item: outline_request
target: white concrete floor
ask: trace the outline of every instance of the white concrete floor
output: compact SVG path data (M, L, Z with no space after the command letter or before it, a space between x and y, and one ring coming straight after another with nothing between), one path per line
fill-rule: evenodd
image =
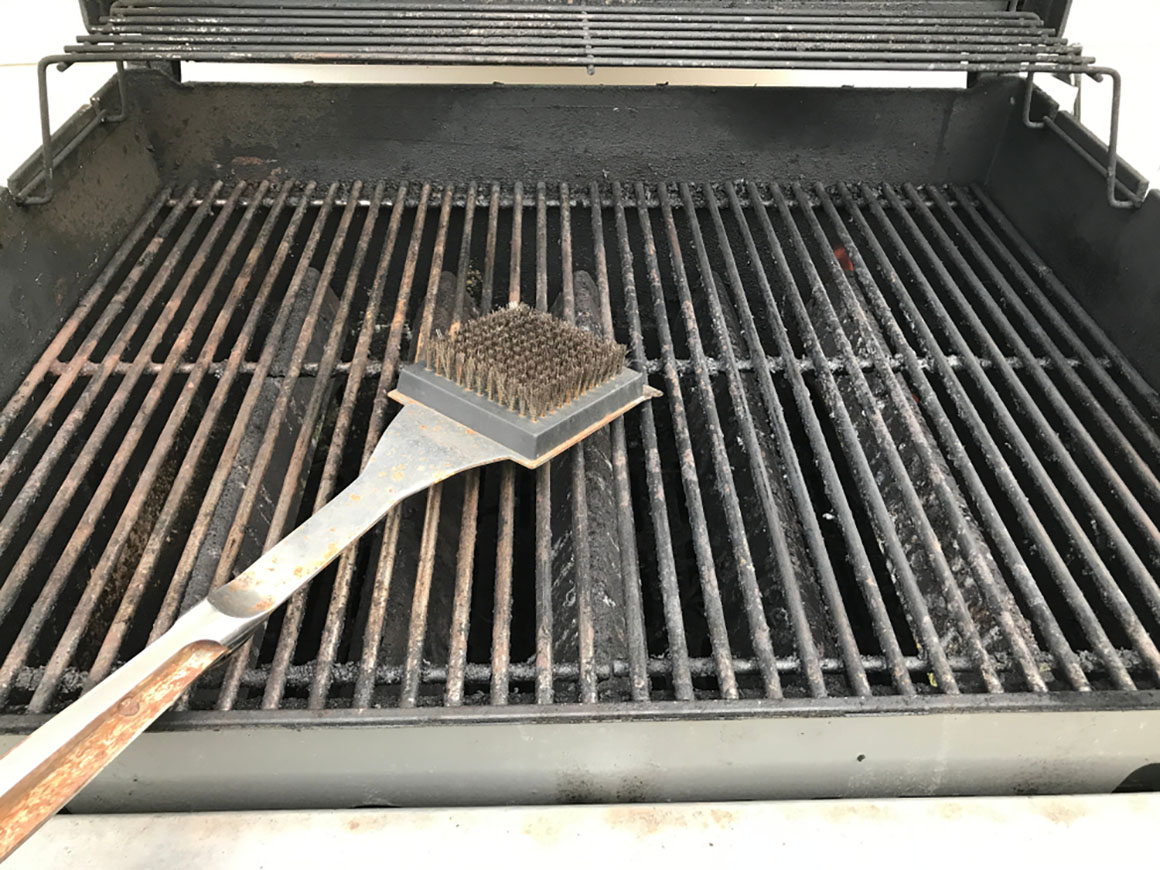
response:
M563 868L726 867L738 866L843 867L890 870L912 864L933 865L942 870L976 870L980 867L1071 867L1153 866L1159 796L1143 795L781 802L457 809L76 816L54 817L9 859L4 867L19 870L61 867L130 870L192 870L209 867L225 870L342 866L446 867Z
M1124 74L1121 154L1149 178L1160 179L1160 117L1153 98L1160 79L1153 46L1160 31L1160 4L1154 0L1074 0L1067 35L1104 63L1117 68ZM0 0L0 109L5 125L0 137L0 184L39 144L35 64L40 57L57 52L83 30L76 0ZM591 78L581 70L502 70L495 68L452 69L428 67L374 69L365 67L308 67L187 65L186 77L191 80L323 80L350 79L358 81L510 81L543 80L591 83L641 81L641 72L612 70ZM858 83L891 87L899 82L899 74L744 73L665 70L656 79L674 83L710 80L722 84ZM63 74L50 75L50 93L54 128L80 106L111 75L111 65L81 64ZM1109 100L1108 87L1088 82L1084 96L1084 122L1106 139ZM954 84L962 80L954 74L902 74L909 85ZM1070 106L1069 88L1041 76L1058 100Z

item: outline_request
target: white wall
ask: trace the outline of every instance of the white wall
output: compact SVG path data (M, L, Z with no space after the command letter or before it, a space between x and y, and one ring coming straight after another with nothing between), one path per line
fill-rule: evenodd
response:
M1160 185L1160 116L1153 96L1160 85L1160 68L1153 54L1156 34L1160 34L1160 3L1155 0L1074 0L1067 35L1104 63L1124 73L1121 154L1138 169ZM0 0L0 109L5 124L0 136L0 182L39 145L35 63L40 57L57 52L83 30L76 0ZM247 80L471 81L475 82L545 80L591 84L650 80L648 71L608 70L590 78L583 70L544 70L481 68L454 69L427 67L402 68L186 65L186 79ZM857 81L862 84L890 86L899 83L899 74L821 74L778 72L764 74L666 70L652 75L673 83L710 80L722 84L797 84L806 81L830 85ZM80 106L111 74L111 65L80 64L62 74L50 69L49 81L54 128ZM1109 99L1109 86L1087 82L1084 93L1084 122L1106 139ZM907 77L906 83L919 86L960 81L955 74L921 74ZM1070 106L1067 87L1040 77L1058 99Z
M1160 34L1160 3L1155 0L1073 0L1071 13L1065 32L1069 39L1078 43L1101 64L1117 69L1124 79L1121 115L1121 154L1156 185L1160 187L1160 113L1156 98L1160 82L1160 64L1156 55L1156 39ZM1110 83L1098 84L1088 81L1084 86L1083 121L1106 142L1110 107ZM1059 89L1051 85L1051 92L1067 107Z

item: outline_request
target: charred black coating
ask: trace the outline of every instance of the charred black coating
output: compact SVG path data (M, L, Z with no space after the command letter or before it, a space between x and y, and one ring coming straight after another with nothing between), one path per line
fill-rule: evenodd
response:
M428 369L511 410L534 420L549 414L620 373L625 365L625 347L619 344L601 339L588 332L521 304L503 309L465 323L450 335L435 335L426 345L424 363Z

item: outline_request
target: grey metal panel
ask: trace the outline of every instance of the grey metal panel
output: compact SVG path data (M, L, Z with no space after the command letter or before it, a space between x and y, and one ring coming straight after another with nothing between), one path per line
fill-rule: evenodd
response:
M1111 791L1137 768L1160 761L1160 709L1050 711L1056 702L1010 711L903 713L861 715L803 714L756 718L739 703L737 718L558 721L471 721L438 723L386 725L325 725L323 716L312 727L283 716L288 724L147 732L72 802L74 812L166 811L384 806L446 806L585 802L745 800L795 798L1084 793ZM1 752L18 738L0 737Z

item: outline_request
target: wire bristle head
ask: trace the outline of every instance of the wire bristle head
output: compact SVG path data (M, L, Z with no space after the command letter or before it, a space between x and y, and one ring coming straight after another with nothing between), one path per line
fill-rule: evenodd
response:
M464 323L453 334L433 336L425 355L426 366L437 374L534 420L551 413L620 373L625 365L625 347L615 342L604 340L587 331L521 304L509 307Z

